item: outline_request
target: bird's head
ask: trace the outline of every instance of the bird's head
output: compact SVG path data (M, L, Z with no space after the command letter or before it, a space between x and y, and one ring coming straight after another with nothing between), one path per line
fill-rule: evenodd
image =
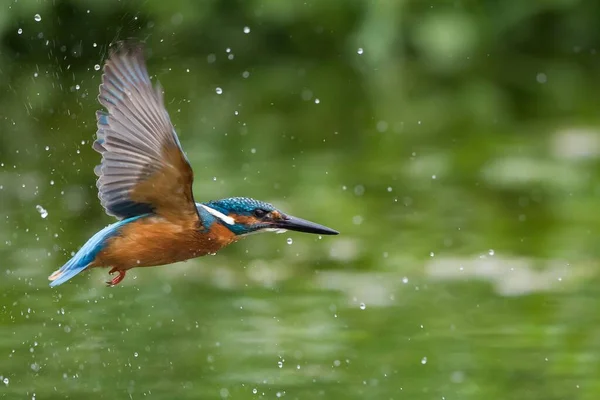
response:
M318 224L288 215L277 209L271 204L249 198L241 197L236 197L202 203L197 203L200 215L210 216L210 219L221 224L238 236L261 232L283 232L288 230L315 234L328 235L338 235L337 231Z

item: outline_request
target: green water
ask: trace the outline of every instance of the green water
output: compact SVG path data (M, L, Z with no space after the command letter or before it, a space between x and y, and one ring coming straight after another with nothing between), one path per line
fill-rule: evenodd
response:
M370 2L331 0L318 2L236 1L105 2L88 0L79 2L22 1L1 3L0 7L0 399L484 399L537 400L596 399L600 392L600 284L598 234L600 226L600 118L599 5L582 1L522 2L424 1ZM97 199L93 169L100 159L93 149L97 87L108 42L130 36L148 39L150 72L165 86L167 106L196 175L194 190L197 201L244 195L272 202L286 212L340 230L340 236L322 237L296 233L254 235L214 255L173 265L131 271L119 287L106 288L107 270L93 270L51 290L46 277L63 264L91 235L114 220L105 215Z

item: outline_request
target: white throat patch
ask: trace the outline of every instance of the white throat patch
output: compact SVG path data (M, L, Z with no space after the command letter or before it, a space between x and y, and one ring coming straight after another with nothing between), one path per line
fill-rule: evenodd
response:
M214 209L203 204L200 204L206 211L223 222L229 225L235 225L235 221L233 217L227 216L220 212Z

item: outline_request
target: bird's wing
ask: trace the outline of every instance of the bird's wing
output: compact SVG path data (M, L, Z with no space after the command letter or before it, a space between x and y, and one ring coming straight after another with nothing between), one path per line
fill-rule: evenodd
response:
M152 212L170 219L199 218L192 193L193 172L183 151L164 105L161 85L153 87L146 68L141 44L126 42L110 55L105 65L98 100L108 111L97 111L97 138L92 147L102 155L102 163L95 168L100 201L107 214L122 219Z

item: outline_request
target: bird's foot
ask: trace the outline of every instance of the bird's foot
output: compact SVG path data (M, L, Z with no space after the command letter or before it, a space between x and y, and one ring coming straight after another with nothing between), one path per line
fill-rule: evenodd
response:
M116 268L112 268L109 272L110 275L115 274L113 273L118 272L118 275L111 280L106 282L108 286L114 286L118 284L124 279L126 271L122 270L117 270Z

